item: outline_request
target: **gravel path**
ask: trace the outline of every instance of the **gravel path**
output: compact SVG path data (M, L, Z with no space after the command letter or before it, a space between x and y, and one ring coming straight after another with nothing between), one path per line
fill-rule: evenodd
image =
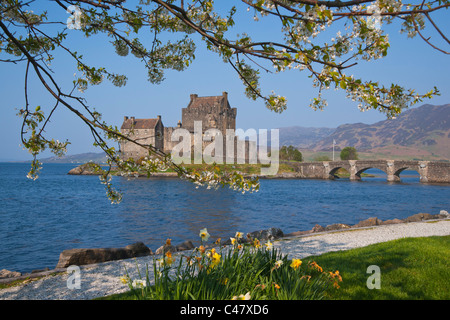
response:
M86 300L126 291L128 287L120 282L120 276L125 275L125 267L132 278L139 278L137 271L137 265L144 277L147 264L151 267L154 256L148 256L139 258L110 262L89 266L81 267L81 289L69 289L67 285L69 274L65 272L31 281L22 285L5 289L0 289L0 300ZM291 258L302 258L312 255L322 254L326 252L351 249L357 247L361 247L380 242L409 237L437 236L450 235L450 220L432 221L379 226L372 228L361 229L349 231L314 235L275 241L273 245Z

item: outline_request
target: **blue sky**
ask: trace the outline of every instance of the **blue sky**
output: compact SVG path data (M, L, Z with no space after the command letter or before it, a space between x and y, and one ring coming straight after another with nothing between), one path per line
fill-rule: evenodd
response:
M227 90L231 106L237 108L237 128L269 129L292 126L319 127L336 127L342 124L359 122L373 123L386 119L379 111L359 112L355 103L345 98L345 93L332 90L327 91L328 107L323 111L314 111L308 107L311 98L317 95L306 72L292 71L281 74L261 74L262 92L268 94L273 90L278 94L286 96L288 100L288 109L280 115L266 109L263 102L249 100L244 94L244 88L236 73L215 54L207 51L202 43L198 43L195 62L184 72L166 71L166 81L159 85L148 83L145 68L134 56L120 57L115 54L111 44L102 37L83 39L78 31L69 31L68 46L83 54L88 64L106 67L110 72L127 74L128 78L127 86L118 89L106 81L98 86L90 87L83 96L87 102L103 115L103 119L110 124L120 126L125 115L140 118L153 118L161 114L164 126L174 126L181 118L181 108L186 107L192 92L202 96L220 95ZM438 105L450 103L450 68L449 57L425 44L419 37L408 39L406 35L398 33L398 24L382 26L389 35L391 46L387 57L368 63L361 61L349 72L364 79L370 79L389 86L393 82L408 88L413 88L421 94L437 86L442 95L424 103ZM15 114L24 104L24 85L25 63L15 65L0 63L0 88L2 115L0 119L0 132L2 139L2 149L0 160L28 160L32 157L19 146L20 140L21 119ZM65 109L59 108L47 130L47 135L61 141L68 139L72 143L68 148L68 154L100 151L92 146L93 140L87 127L77 118ZM279 35L280 25L272 22L252 21L253 12L241 11L236 19L236 29L231 34L245 31L255 39L274 39ZM52 68L55 72L55 78L69 91L77 66L65 55L57 53ZM29 94L31 107L39 105L48 113L53 104L52 100L36 79L31 77ZM444 13L436 15L436 21L442 30L450 31L450 23ZM61 21L65 21L67 14L61 10ZM430 33L432 41L438 39L436 33ZM151 36L147 33L142 33L143 38ZM42 156L52 155L46 152Z

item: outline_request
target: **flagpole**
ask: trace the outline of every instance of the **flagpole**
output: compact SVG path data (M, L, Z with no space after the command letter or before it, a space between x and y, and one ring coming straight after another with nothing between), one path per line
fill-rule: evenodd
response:
M334 151L335 141L333 138L333 162L335 159L335 152Z

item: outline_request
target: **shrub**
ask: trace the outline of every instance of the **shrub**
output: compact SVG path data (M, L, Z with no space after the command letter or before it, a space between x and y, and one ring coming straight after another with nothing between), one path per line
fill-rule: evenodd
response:
M294 146L290 145L291 146L282 146L280 149L280 153L279 155L281 160L295 161L299 161L299 162L303 161L303 157L301 152L296 148Z
M356 149L353 147L346 147L342 149L340 155L341 160L358 160L358 155Z

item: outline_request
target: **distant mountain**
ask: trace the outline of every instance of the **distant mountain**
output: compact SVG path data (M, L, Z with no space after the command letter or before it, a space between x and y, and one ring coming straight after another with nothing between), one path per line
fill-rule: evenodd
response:
M326 138L332 134L336 129L334 128L329 128L321 127L323 128L305 127L293 126L291 127L287 127L279 128L279 136L280 140L279 142L280 146L287 146L292 145L298 148L306 148Z
M91 161L98 163L105 163L107 158L105 154L106 153L94 153L90 152L92 153L84 153L72 155L67 155L60 158L55 156L38 160L42 162L43 163L85 163Z
M323 136L327 131L317 131L317 137L321 138L313 142L314 138L310 138L312 142L305 147L308 135L304 132L295 136L291 128L280 128L280 143L285 141L289 144L302 148L315 151L331 151L334 139L336 143L335 150L339 150L347 146L353 146L359 151L375 153L381 153L385 155L408 156L427 157L443 159L450 159L450 104L436 106L427 104L404 112L395 119L382 121L372 124L355 123L342 125L335 129L329 129L330 134ZM315 128L309 128L312 135Z

